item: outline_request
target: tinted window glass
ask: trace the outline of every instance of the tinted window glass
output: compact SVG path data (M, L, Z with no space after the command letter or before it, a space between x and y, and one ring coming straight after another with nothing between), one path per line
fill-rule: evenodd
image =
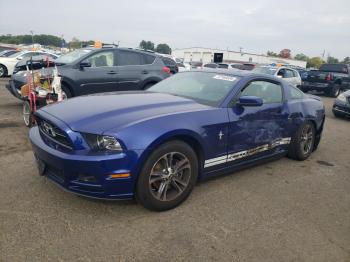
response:
M90 64L91 62L91 67L101 67L106 66L110 67L114 65L114 52L112 51L104 51L102 52L101 52L94 54L85 60L85 61L87 60Z
M146 54L143 54L145 64L153 64L154 60L155 60L155 56Z
M254 96L262 98L264 103L278 103L282 102L282 90L280 85L265 81L252 81L248 86L244 88L240 95L241 96Z
M139 53L135 52L127 51L119 51L119 56L118 65L122 66L129 65L140 65L144 64L143 57L143 55Z
M166 58L162 58L163 63L167 66L175 66L176 65L175 61L171 60L173 59Z
M286 69L285 72L285 76L283 77L287 78L290 78L294 77L294 72L292 70Z
M163 93L167 93L192 99L200 103L201 103L213 106L218 106L234 87L239 78L240 77L226 75L222 74L213 73L195 72L188 72L186 73L176 74L173 76L162 81L148 89L148 91L158 92Z
M304 96L303 92L300 90L290 85L289 87L290 93L291 100L292 99L302 99Z
M30 57L36 55L34 52L29 52L24 54L20 57L25 58Z
M218 68L223 68L228 69L228 65L226 64L220 64L219 63Z
M219 66L216 64L205 64L204 67L209 68L216 68Z

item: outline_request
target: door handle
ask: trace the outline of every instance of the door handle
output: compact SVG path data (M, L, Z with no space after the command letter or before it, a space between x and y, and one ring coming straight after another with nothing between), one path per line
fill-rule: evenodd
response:
M107 74L117 74L117 72L115 71L108 71Z
M146 70L143 70L142 73L143 74L147 74L150 73Z

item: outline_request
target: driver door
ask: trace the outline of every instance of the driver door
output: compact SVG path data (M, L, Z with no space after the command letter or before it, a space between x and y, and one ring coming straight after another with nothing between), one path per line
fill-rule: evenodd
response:
M116 58L114 50L105 50L93 54L81 62L88 63L92 66L88 67L78 68L75 77L77 80L79 88L79 94L87 94L105 92L117 91L118 89L117 69L116 64Z
M228 165L232 165L257 158L264 154L272 153L279 149L278 144L286 143L287 139L284 133L286 128L288 116L285 112L285 108L283 98L283 90L282 85L278 82L262 80L255 80L250 82L239 92L238 96L234 99L232 108L228 109L230 122L229 126L228 149ZM263 106L242 106L237 103L240 96L254 96L262 98L263 102Z

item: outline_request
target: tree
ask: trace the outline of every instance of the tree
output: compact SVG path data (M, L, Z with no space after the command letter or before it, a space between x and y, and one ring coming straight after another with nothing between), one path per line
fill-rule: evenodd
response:
M304 61L308 61L309 57L302 53L295 55L294 59Z
M350 64L350 57L348 56L347 58L346 56L342 62L343 63Z
M142 40L139 45L139 47L143 49L150 50L154 51L155 49L154 43L150 41L148 41Z
M327 59L327 63L334 64L340 63L338 62L340 61L336 58L329 55L328 55Z
M319 68L324 62L320 57L314 57L310 58L307 62L307 67Z
M74 49L80 48L81 46L81 42L75 37L73 37L73 38L69 44L69 48Z
M165 44L158 44L156 48L156 52L164 54L171 54L171 49L168 45L164 43Z
M291 58L291 50L289 49L284 49L280 51L279 56L279 57L283 58L287 58L287 59Z
M278 57L278 54L272 51L267 51L267 56Z

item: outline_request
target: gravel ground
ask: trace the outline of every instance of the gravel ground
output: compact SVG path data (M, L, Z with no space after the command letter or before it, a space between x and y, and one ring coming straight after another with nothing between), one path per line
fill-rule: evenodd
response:
M327 113L324 135L318 150L305 162L292 161L286 158L198 184L187 201L174 210L161 213L149 212L133 201L110 202L87 199L63 191L45 178L38 176L27 135L28 129L24 126L21 114L21 102L11 96L4 87L6 79L1 79L0 87L0 261L186 261L350 261L350 120L336 119L331 112L332 98L323 97Z

